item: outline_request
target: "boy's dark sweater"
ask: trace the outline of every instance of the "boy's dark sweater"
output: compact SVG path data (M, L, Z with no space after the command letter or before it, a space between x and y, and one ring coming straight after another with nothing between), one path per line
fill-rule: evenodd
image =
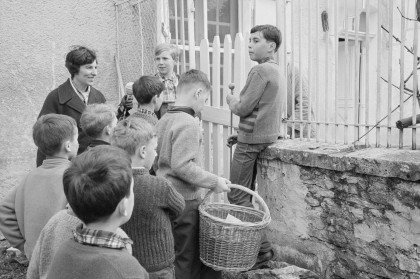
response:
M133 188L135 200L132 216L128 222L121 227L134 242L132 246L133 255L148 272L154 272L165 268L172 265L175 258L173 233L172 233L171 220L178 216L184 210L185 204L183 197L172 187L169 181L161 177L152 176L144 167L140 169L133 169L134 186Z
M88 149L98 146L106 145L110 145L110 143L103 140L97 139L92 139L92 140L89 146L88 145Z

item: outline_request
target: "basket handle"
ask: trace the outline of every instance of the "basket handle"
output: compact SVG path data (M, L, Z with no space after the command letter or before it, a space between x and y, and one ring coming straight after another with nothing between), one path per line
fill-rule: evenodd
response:
M271 220L270 212L268 207L265 202L262 198L258 193L247 188L243 186L235 184L228 184L229 188L235 188L243 191L253 196L257 201L261 205L262 205L265 215L264 216L264 220ZM210 191L208 191L204 198L203 202L207 202L210 196L213 192L211 189Z

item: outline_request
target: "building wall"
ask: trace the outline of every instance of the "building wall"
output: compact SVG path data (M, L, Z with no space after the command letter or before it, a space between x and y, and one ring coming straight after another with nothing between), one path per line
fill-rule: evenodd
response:
M371 149L357 150L344 146L300 142L288 140L279 142L266 150L259 161L258 190L270 209L272 221L268 228L268 238L280 246L280 260L310 269L319 273L325 278L344 278L348 279L369 278L398 278L405 279L420 278L420 254L418 250L420 243L420 212L419 155L417 151L407 151L391 149Z
M61 1L44 0L34 1L20 1L0 0L0 111L1 115L0 124L0 200L5 193L5 190L18 183L24 174L35 167L35 158L36 150L32 140L31 130L47 94L66 80L70 76L64 66L65 56L70 46L78 44L85 45L96 50L98 57L98 75L95 81L95 87L103 92L109 102L115 104L118 98L117 81L114 58L116 48L115 15L113 1L107 0L73 1L69 0Z

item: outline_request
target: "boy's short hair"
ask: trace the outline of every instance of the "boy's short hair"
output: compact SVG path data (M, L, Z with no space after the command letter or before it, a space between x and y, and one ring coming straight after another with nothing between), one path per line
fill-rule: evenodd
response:
M68 70L71 75L71 78L73 78L75 74L79 73L80 66L93 63L97 59L95 51L83 46L72 46L70 52L66 55L65 66Z
M160 43L162 44L158 44L155 49L155 56L157 56L166 51L168 51L175 62L179 62L180 56L181 53L179 48L175 45L166 43Z
M59 152L64 141L70 140L75 136L75 132L77 129L77 124L75 120L71 117L66 115L56 114L47 114L40 117L36 122L33 127L33 131L32 135L35 144L42 153L48 156L52 156Z
M137 149L141 146L147 145L152 138L156 136L155 129L152 125L145 120L140 118L130 117L119 122L115 129L111 138L111 145L118 147L126 151L130 156L134 155Z
M116 115L113 108L106 104L92 104L87 106L82 114L80 120L80 124L82 129L89 137L96 138L100 136L104 128L109 125L116 119Z
M252 35L252 33L261 32L263 36L267 41L271 41L275 43L276 45L275 51L276 53L279 47L280 47L282 42L282 38L281 31L276 27L272 25L257 25L252 28L250 32Z
M95 147L74 158L70 166L64 173L63 178L64 192L69 203L76 216L86 224L106 219L114 212L117 206L123 198L129 196L132 179L131 160L127 153L118 148L104 145Z
M211 91L212 87L207 76L204 72L194 69L192 69L182 74L179 80L177 88L181 89L182 87L190 85L202 84L205 88L206 90ZM179 91L182 93L182 90L176 90Z
M159 78L155 76L143 76L141 77L135 81L132 87L133 89L133 94L139 104L149 104L152 100L154 96L159 96L164 89L165 89L165 85L161 82Z

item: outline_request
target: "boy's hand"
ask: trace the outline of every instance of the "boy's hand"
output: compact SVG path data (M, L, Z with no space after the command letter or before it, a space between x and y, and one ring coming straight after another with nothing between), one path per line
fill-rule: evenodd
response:
M233 100L232 99L236 98L232 95L231 94L227 94L226 97L227 104L231 104L229 103Z
M131 95L124 95L124 96L121 100L120 106L122 106L128 110L132 109L133 107L133 96Z
M230 192L230 189L228 185L232 183L228 180L224 178L220 177L218 177L218 179L217 184L215 188L213 188L213 192L218 193L226 192Z
M230 148L238 142L238 135L231 135L227 140L227 146Z

